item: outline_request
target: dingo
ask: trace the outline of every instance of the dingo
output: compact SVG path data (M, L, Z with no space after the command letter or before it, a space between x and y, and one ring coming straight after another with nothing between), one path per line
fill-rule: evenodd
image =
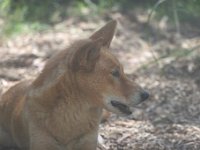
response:
M0 103L0 148L10 147L17 148L21 150L95 150L97 146L98 127L100 122L103 108L109 111L119 114L131 115L131 111L130 107L140 103L148 98L148 93L142 90L139 85L128 79L124 73L122 66L114 55L108 50L114 34L117 22L112 20L99 30L93 34L87 39L77 41L64 51L61 51L48 60L41 74L32 81L21 82L11 88L1 96Z

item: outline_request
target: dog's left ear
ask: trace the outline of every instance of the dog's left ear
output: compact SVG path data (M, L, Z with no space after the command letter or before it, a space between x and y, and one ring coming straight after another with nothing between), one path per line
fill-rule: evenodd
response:
M109 22L104 26L90 36L90 39L95 40L101 38L103 38L103 43L102 43L104 47L105 47L109 48L110 46L110 44L113 38L117 24L117 21L115 20L113 20Z
M95 40L90 40L85 43L82 47L80 47L74 55L72 59L71 66L73 71L83 70L87 72L88 72L92 71L95 67L96 63L98 60L100 56L100 52L102 47L103 39L104 38L100 38Z

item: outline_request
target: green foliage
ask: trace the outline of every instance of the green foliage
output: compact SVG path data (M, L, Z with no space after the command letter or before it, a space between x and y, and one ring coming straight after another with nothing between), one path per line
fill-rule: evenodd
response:
M100 16L101 16L111 10L115 7L117 7L120 1L108 0L77 0L78 1L74 1L71 8L69 8L68 14L71 14L73 16L78 16L82 18L94 18Z
M10 34L13 32L17 33L20 32L32 30L40 30L48 27L46 25L51 25L55 23L59 22L65 19L69 16L77 16L83 18L87 18L91 17L101 16L113 9L117 8L117 9L125 12L137 8L152 9L159 0L107 0L47 0L0 0L0 20L4 19L4 24L7 24L2 29L1 25L1 32ZM173 20L174 12L173 10L176 9L177 14L180 21L188 20L192 21L197 22L196 18L200 18L200 0L162 0L163 2L159 4L159 5L155 10L160 17L164 15L169 16L169 18ZM175 1L175 8L173 7L174 3Z
M174 21L174 11L176 11L178 16L179 21L189 22L194 23L198 22L197 19L199 20L200 16L200 1L198 0L159 0L156 2L160 1L161 2L158 7L157 7L155 11L158 13L157 17L168 16L171 21Z
M37 22L30 23L24 22L17 22L17 21L15 22L11 21L13 22L8 22L6 26L3 27L1 31L3 35L7 36L11 36L16 35L20 33L29 33L35 31L44 31L44 30L49 28L50 27L46 24L42 24Z
M70 1L66 0L42 0L44 1L36 0L1 0L0 3L0 10L1 14L2 14L10 19L20 21L25 21L23 20L30 21L37 21L39 20L41 22L53 22L52 17L55 13L59 12L61 17L63 15L66 8L66 7Z
M61 17L64 18L66 13L66 5L71 2L67 0L45 0L41 1L37 0L1 0L0 3L0 17L4 22L4 24L2 28L1 26L0 33L7 36L18 33L25 32L35 31L47 29L51 24L57 22L61 20Z

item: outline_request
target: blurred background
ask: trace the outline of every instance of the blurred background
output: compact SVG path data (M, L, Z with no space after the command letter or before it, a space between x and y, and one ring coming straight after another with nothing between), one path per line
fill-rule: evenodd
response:
M124 66L126 74L131 78L134 79L145 88L150 91L151 95L150 100L134 109L133 115L126 117L119 117L112 114L108 121L100 125L101 142L105 149L112 150L199 150L200 148L200 0L92 0L0 0L0 93L4 92L9 87L19 81L31 78L35 78L42 69L46 60L56 52L67 47L73 40L86 37L110 20L114 19L118 20L118 25L115 37L111 46L111 50L119 59Z

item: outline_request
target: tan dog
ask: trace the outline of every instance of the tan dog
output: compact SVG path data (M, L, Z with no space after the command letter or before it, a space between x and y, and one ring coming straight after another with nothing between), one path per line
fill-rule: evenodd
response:
M116 21L111 21L87 39L77 41L67 49L58 53L49 60L40 75L34 81L27 81L19 83L8 90L0 99L0 148L11 147L18 148L21 150L95 150L97 145L98 128L103 108L109 111L119 114L131 115L130 107L134 106L148 98L148 93L144 92L137 84L127 78L123 71L123 68L117 59L108 49L113 37L116 26Z

